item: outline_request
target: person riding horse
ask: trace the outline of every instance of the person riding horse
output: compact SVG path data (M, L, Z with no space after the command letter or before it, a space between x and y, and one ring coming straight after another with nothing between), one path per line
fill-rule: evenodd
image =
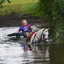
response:
M22 20L22 24L24 24L19 28L20 29L15 32L16 33L17 33L21 31L22 31L22 36L28 37L29 35L32 31L33 27L29 24L28 25L27 20Z
M33 32L32 31L33 27L29 24L28 24L26 20L23 20L22 23L23 25L19 28L20 29L15 32L16 33L17 33L21 31L22 31L21 36L27 37L26 43L30 42L30 44L42 41L42 42L46 42L47 44L48 40L48 36L49 34L48 30L50 29L47 29L43 28L37 31Z

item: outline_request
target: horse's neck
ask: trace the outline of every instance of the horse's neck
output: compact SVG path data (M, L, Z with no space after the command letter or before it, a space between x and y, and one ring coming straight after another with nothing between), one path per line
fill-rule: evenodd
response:
M40 38L42 34L42 30L40 30L37 32L37 36Z

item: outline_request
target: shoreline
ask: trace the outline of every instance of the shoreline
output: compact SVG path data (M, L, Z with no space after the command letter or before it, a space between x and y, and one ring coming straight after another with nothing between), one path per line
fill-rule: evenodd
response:
M12 14L1 16L0 17L0 27L14 27L21 26L21 22L24 18L25 19L29 22L27 23L34 24L34 23L37 24L41 24L42 26L45 25L43 26L48 26L48 28L50 23L45 20L41 17L31 16L33 15L27 14L22 14L10 13Z

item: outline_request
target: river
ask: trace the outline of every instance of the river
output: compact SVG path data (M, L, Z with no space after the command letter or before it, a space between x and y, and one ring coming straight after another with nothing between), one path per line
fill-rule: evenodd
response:
M36 45L31 45L21 44L26 41L21 37L20 39L16 39L15 37L8 37L7 35L16 31L16 29L17 31L19 27L3 27L1 28L0 29L0 64L64 64L64 54L63 56L64 52L63 48L64 50L64 45L62 44L52 44L46 45L48 44ZM34 28L34 30L38 30L40 29L35 26L33 26Z

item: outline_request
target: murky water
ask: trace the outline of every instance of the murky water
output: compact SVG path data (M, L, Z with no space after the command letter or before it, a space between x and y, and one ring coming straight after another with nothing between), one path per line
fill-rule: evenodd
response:
M59 63L64 64L64 54L63 56L64 53L63 48L64 50L64 46L62 45L55 44L57 45L53 44L48 45L44 44L46 45L41 44L43 45L26 45L21 43L25 42L25 38L24 40L21 36L21 39L17 39L19 40L15 39L15 37L9 37L6 35L14 32L20 27L2 27L4 28L0 28L0 64L61 64ZM34 30L38 30L40 29L35 26L33 26L34 28Z

